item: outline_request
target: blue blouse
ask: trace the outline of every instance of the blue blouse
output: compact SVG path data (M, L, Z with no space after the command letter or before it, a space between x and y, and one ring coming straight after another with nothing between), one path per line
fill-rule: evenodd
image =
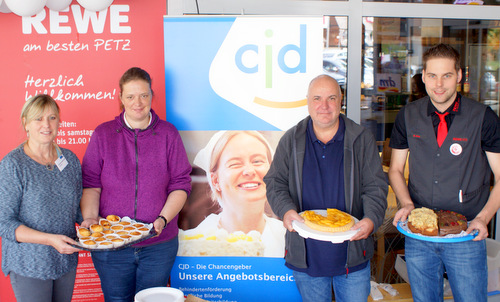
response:
M40 279L57 279L70 271L75 270L78 262L78 252L70 255L61 254L51 246L38 244L18 242L15 237L15 230L21 225L43 232L57 234L62 234L72 238L76 238L75 222L77 222L79 210L79 204L82 193L82 182L80 161L71 150L60 148L68 164L61 172L56 165L52 170L48 170L45 165L39 164L24 153L22 144L6 155L0 163L0 234L2 245L2 270L6 276L12 271L23 276Z

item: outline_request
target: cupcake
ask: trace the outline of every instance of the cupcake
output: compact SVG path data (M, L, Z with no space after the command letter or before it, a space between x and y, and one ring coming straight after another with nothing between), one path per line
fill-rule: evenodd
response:
M102 225L97 224L93 224L90 226L90 230L93 232L100 232L104 231L104 229Z
M146 226L144 225L146 224L140 223L136 223L132 225L134 227L138 229Z
M78 233L78 237L89 237L91 234L90 230L86 228L80 227L78 230L77 235Z
M118 238L118 236L114 234L110 235L105 236L106 240L111 241L113 239Z
M97 237L92 240L96 241L97 243L101 242L106 241L106 238L104 237Z
M113 248L113 243L109 241L104 241L102 242L101 242L98 244L98 248L104 248L102 249L109 248Z
M129 232L127 231L121 230L123 231L119 231L115 233L119 236L125 235L129 235Z
M91 240L86 240L82 242L81 241L82 246L86 247L87 248L93 248L97 247L97 243L95 241Z
M142 233L138 231L132 231L131 233L130 231L130 236L132 236L132 240L134 241L140 239L142 237Z
M136 229L144 236L149 234L150 233L150 229L146 227L144 227Z
M108 220L112 225L116 224L120 222L120 217L116 215L107 215L106 220Z
M110 235L116 233L112 230L108 229L106 231L105 229L102 233L105 235Z
M116 239L112 239L111 242L113 243L113 247L120 247L124 245L125 244L125 240L120 238L114 238Z
M113 225L112 227L111 225L111 230L115 231L115 232L123 230L124 226L123 228L123 225Z
M118 236L126 242L124 243L126 243L130 242L132 238L131 236L126 234L127 235L124 235Z
M136 228L132 226L126 226L128 227L124 227L124 230L129 232L135 230L136 230Z
M95 232L91 234L91 237L95 238L102 237L105 235L101 232Z
M125 226L123 227L131 225L131 222L127 221L120 221L118 224Z
M100 225L103 226L104 229L109 229L111 227L111 223L107 220L105 219L101 219L99 222Z

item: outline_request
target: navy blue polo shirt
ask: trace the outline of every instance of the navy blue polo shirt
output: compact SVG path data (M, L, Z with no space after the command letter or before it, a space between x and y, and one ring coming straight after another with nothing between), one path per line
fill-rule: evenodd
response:
M312 120L309 121L306 133L306 143L302 177L303 185L303 211L317 209L335 208L345 212L346 209L344 187L344 142L345 124L342 118L339 118L339 127L337 132L333 138L326 144L318 140L313 130ZM306 256L308 268L303 269L287 264L288 267L294 270L306 273L314 277L328 277L346 274L347 242L336 244L330 242L311 239L305 239L306 247ZM349 269L349 273L362 269L366 267L366 263Z

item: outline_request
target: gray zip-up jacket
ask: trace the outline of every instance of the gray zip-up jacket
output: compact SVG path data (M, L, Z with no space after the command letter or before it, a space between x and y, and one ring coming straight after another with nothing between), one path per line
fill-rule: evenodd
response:
M380 158L373 135L366 129L343 115L339 116L345 120L344 153L344 175L346 208L349 213L360 220L366 217L372 220L374 224L374 232L380 227L383 221L387 204L387 196L388 188L387 179L383 172ZM307 117L285 133L279 143L269 171L264 178L267 188L267 198L274 212L281 220L287 211L294 210L300 213L302 209L302 181L307 125L311 117ZM297 232L286 232L286 262L298 268L307 268L305 241ZM373 256L374 250L373 236L369 236L367 239L349 242L346 269L368 261Z

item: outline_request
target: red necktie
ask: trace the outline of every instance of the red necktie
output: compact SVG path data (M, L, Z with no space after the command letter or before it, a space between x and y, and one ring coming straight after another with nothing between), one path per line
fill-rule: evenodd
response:
M449 113L450 112L446 112L442 114L436 111L436 113L438 116L440 120L440 122L438 126L437 135L437 142L439 147L441 147L441 146L444 141L446 137L448 132L447 125L445 119L445 115L446 117Z

